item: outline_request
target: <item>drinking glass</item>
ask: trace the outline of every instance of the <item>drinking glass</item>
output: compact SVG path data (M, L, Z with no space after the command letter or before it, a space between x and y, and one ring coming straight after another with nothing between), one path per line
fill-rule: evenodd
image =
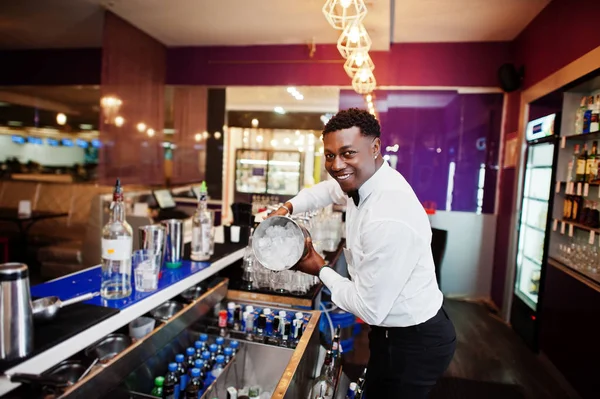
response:
M148 292L155 291L158 287L158 280L159 278L161 253L148 250L138 250L133 253L132 260L132 264L134 271L135 287L137 292Z

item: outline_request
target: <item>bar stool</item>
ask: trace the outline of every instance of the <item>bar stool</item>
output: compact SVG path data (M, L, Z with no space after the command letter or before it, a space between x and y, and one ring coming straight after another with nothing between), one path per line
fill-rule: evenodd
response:
M2 262L6 264L9 260L9 239L6 237L0 237L0 245L1 245L3 250L2 251L3 255Z

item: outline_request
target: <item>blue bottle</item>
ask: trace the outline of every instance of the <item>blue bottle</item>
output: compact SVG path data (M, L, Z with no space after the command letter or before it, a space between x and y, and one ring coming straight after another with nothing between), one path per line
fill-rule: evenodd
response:
M216 363L216 358L218 354L218 346L215 344L211 344L209 347L210 357L210 361L209 359L211 370L213 366L214 368L215 361Z
M177 372L179 377L180 387L180 391L184 392L187 385L188 379L187 367L185 361L184 355L182 354L178 354L175 359L177 364Z
M210 371L210 352L206 351L202 353L202 359L204 364L203 367L203 374L207 377ZM206 382L206 377L205 380Z
M186 349L186 364L188 372L188 375L191 375L191 369L194 368L194 364L196 359L195 356L196 354L194 348L190 347Z
M202 344L202 352L208 350L208 335L204 333L199 335L199 340Z
M225 360L223 355L218 355L216 359L216 363L211 372L212 375L215 379L218 378L223 371L225 363Z
M186 389L185 394L185 399L198 399L202 390L204 387L203 381L199 378L200 374L200 370L194 367L191 371L191 379Z
M170 363L168 366L168 372L165 377L163 385L163 399L178 399L180 392L180 385L178 373L177 371L178 367L177 363Z
M239 348L239 341L235 340L231 340L233 341L230 341L229 346L232 350L232 357L235 356Z
M200 341L196 341L194 342L195 352L195 359L201 359L202 353L204 351L203 348L203 343Z
M225 364L228 364L232 359L233 351L231 347L228 347L224 349L224 356Z
M206 378L206 373L204 367L204 361L200 359L197 359L195 362L195 367L193 368L196 368L200 370L200 378L204 381Z
M273 335L273 315L270 308L265 308L263 311L264 316L265 314L266 320L265 335L269 337Z
M224 344L225 341L223 337L217 337L215 343L216 341L217 349L217 353L218 355L222 355L223 354Z

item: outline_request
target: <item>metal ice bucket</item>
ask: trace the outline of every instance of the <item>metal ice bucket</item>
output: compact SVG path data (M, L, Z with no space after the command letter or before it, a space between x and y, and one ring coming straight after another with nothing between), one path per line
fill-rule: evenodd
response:
M306 239L311 237L307 229L300 225L294 220L292 218L285 216L273 216L261 222L253 233L252 249L257 260L265 267L271 270L280 271L290 269L304 257L308 254L308 248L306 244ZM291 265L287 265L283 268L269 263L259 247L258 243L261 238L265 237L267 229L272 226L291 226L294 235L294 239L299 241L304 248L301 256Z

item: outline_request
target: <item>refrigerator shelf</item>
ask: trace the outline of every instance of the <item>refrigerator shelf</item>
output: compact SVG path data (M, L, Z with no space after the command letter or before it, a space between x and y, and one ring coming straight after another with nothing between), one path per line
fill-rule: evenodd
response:
M583 230L589 231L593 231L596 233L600 233L600 228L592 228L577 222L572 221L564 219L560 219L559 221L563 223L573 225L573 227Z

